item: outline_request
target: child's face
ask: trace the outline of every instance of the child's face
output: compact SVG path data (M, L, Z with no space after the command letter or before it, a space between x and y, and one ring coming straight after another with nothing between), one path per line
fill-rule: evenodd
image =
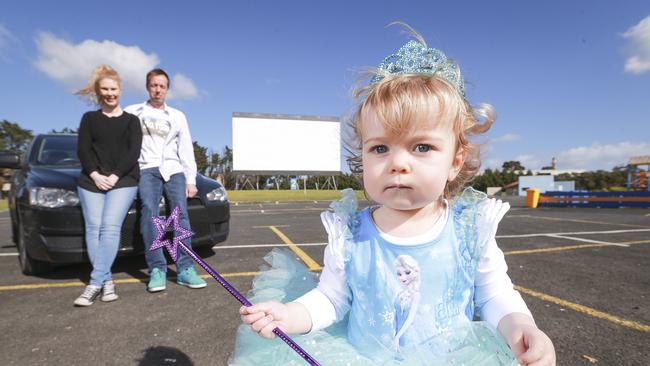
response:
M456 140L454 132L449 124L438 123L436 127L423 127L399 136L391 136L373 113L366 113L361 130L362 138L362 158L364 187L371 198L386 207L398 210L417 210L436 203L443 194L446 184L456 177L463 163L462 153L456 151Z

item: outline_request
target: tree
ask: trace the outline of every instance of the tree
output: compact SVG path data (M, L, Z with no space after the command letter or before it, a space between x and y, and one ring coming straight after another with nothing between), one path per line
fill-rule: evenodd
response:
M211 152L209 158L208 168L207 172L208 176L213 177L220 172L221 158L220 154L219 153Z
M208 166L207 153L207 148L199 145L197 141L194 141L193 144L195 158L197 166L197 171L202 174L205 173Z
M0 124L0 149L4 150L8 150L18 154L20 154L24 152L29 142L33 137L32 131L30 130L24 129L17 124L6 120L3 120Z
M355 190L361 190L363 189L360 176L355 175L350 173L343 173L336 177L337 183L337 187L339 190L347 188L351 188Z
M221 172L223 175L223 183L226 189L235 189L235 176L232 172L233 162L233 152L231 148L226 145L223 150L221 162Z
M513 173L517 171L521 172L525 170L524 166L518 161L506 161L502 164L502 168L504 172Z

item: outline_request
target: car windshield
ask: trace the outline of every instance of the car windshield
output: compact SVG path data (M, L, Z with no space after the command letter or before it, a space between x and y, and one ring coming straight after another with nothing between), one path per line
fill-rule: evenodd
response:
M77 135L64 135L58 136L52 135L50 136L44 136L39 147L36 158L36 162L43 165L64 166L76 166L81 165L77 155Z

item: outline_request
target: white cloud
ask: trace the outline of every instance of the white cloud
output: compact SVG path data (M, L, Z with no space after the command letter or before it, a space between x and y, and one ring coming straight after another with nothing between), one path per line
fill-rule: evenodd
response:
M650 70L650 17L649 15L637 24L628 29L623 35L624 38L628 39L628 45L627 45L629 56L625 64L625 71L636 74L640 74Z
M137 46L125 46L110 40L98 41L89 39L76 44L57 37L51 33L43 32L38 34L35 41L39 52L38 58L34 62L35 67L52 79L62 82L75 91L85 86L94 68L100 64L108 64L118 71L122 79L122 87L125 92L137 92L146 95L145 78L147 72L159 65L160 61L158 56L154 53L147 53ZM172 77L172 92L175 88L175 97L187 99L199 95L191 79L181 74L177 74Z
M170 93L168 98L191 99L197 97L199 93L193 81L189 78L182 74L178 73L172 77Z
M609 170L616 166L626 165L631 157L642 155L650 155L650 143L621 142L612 144L603 144L595 142L590 146L582 146L563 151L557 156L558 162L558 169L577 169L596 170L598 169Z
M509 133L502 136L492 139L492 141L496 143L501 142L510 142L519 140L522 137L518 135L513 133Z
M2 24L0 22L0 58L6 59L8 56L5 51L12 43L16 43L17 41L16 37Z

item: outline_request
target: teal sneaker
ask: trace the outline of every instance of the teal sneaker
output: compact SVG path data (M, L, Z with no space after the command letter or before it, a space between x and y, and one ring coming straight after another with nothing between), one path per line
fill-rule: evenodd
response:
M147 286L147 290L150 292L157 292L165 290L166 286L166 272L158 268L154 268L150 274L150 279Z
M206 281L199 277L194 267L191 266L179 273L177 279L177 283L181 285L186 286L193 289L197 289L206 287L207 285Z

